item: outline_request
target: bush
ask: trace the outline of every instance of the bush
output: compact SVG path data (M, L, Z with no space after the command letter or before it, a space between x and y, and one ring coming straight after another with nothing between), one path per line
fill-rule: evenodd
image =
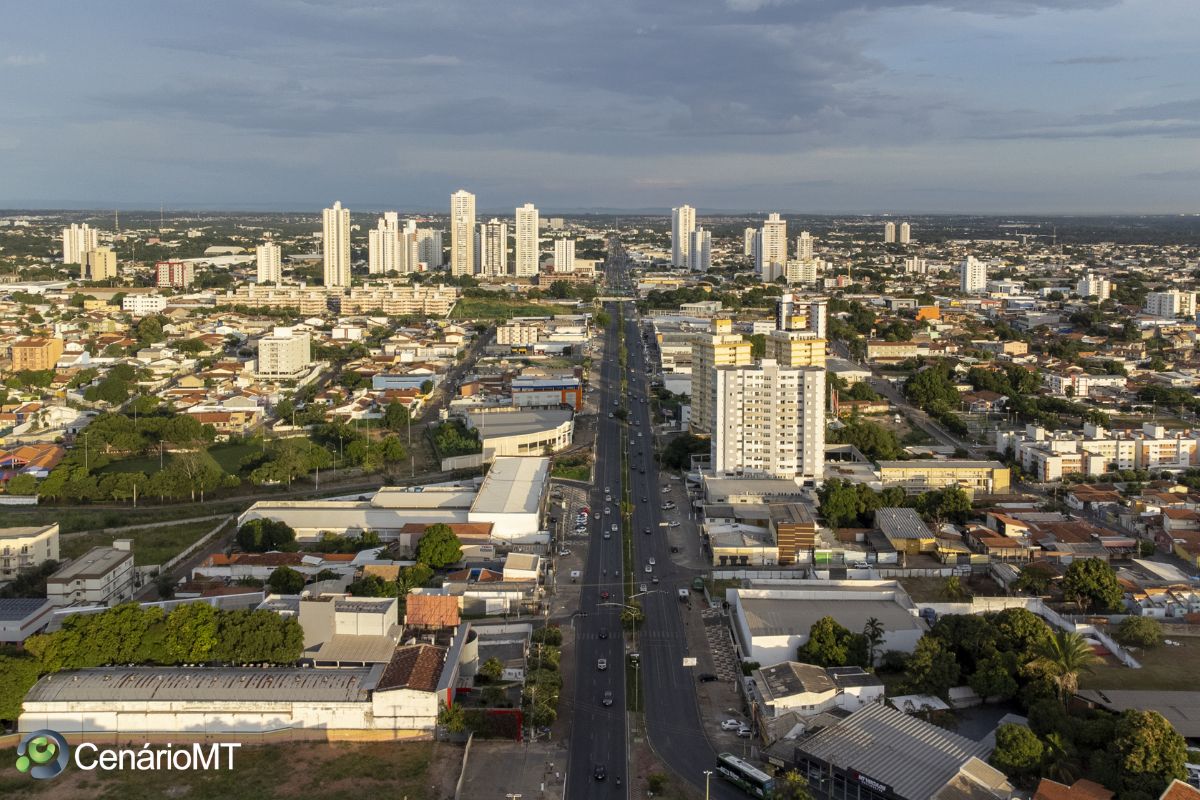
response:
M1118 642L1124 645L1146 648L1153 648L1159 646L1164 638L1161 624L1156 620L1148 617L1136 616L1131 616L1124 619L1118 626L1115 636Z

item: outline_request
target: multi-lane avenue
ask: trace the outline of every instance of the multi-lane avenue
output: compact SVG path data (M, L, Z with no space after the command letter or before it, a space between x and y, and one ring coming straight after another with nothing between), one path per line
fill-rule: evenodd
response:
M635 688L624 684L624 641L619 616L622 599L621 518L622 487L628 478L634 554L632 582L645 616L637 631L635 647L640 656L640 692L648 736L657 755L679 778L702 789L706 770L713 770L717 756L703 731L698 709L693 668L683 666L687 652L683 603L678 600L678 589L688 589L695 574L673 563L660 509L661 483L655 453L648 389L646 354L634 305L626 304L623 320L617 302L605 305L611 321L605 332L604 360L600 370L595 480L590 510L601 517L590 520L590 543L579 612L575 615L576 673L567 798L628 796L628 732L625 696ZM607 261L609 291L628 289L627 266L618 248ZM622 395L617 326L622 325L628 354L626 394ZM710 797L732 800L742 797L739 791L713 777ZM629 476L622 474L622 434L628 443ZM601 705L605 690L613 692L613 706ZM628 420L608 414L626 407ZM598 659L606 659L607 670L598 670ZM604 779L598 779L596 767L603 767Z

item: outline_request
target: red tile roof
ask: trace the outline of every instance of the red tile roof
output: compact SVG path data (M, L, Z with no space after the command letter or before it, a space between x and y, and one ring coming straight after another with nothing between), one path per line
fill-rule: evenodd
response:
M418 644L398 648L387 665L377 685L377 690L382 691L407 688L419 691L431 692L436 691L445 660L446 650L432 645Z
M405 621L407 625L436 628L457 627L460 621L458 598L450 595L411 594L406 597L406 612Z

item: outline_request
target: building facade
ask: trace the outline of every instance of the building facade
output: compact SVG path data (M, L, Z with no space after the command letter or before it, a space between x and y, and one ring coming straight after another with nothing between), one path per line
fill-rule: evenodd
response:
M98 230L90 228L86 223L82 224L73 224L62 229L63 264L83 264L86 254L99 246Z
M571 273L575 271L575 240L570 238L557 238L554 243L554 273Z
M696 218L695 209L688 204L672 209L672 232L671 236L672 246L672 265L679 268L688 268L690 264L689 259L689 253L691 242L691 234L696 230Z
M324 285L328 287L345 287L351 284L350 255L350 227L351 223L350 210L342 207L340 201L336 201L332 207L323 210L322 240L323 244Z
M295 378L302 374L312 362L311 357L311 343L309 334L295 331L288 327L276 327L271 335L259 340L256 374L264 378L279 379L288 379Z
M131 540L116 540L112 547L95 547L62 567L47 579L47 597L53 605L60 607L74 605L115 605L132 599L135 586L135 574Z
M450 210L450 232L451 236L450 257L450 271L453 276L474 275L476 271L474 240L475 240L476 213L475 208L476 199L474 195L464 190L458 190L451 195Z
M494 218L480 226L479 233L479 274L486 277L502 277L508 274L508 225L501 220Z
M156 285L161 288L183 289L191 286L194 279L194 268L192 263L180 261L158 261L156 265Z
M751 363L751 343L738 334L732 334L732 322L727 319L715 319L712 324L712 331L707 334L700 334L692 338L692 357L691 412L690 427L693 435L711 435L715 426L712 394L715 383L714 371L720 367L747 365Z
M531 277L537 275L539 268L539 210L531 203L527 203L515 209L515 237L514 272L516 277Z
M256 283L261 284L273 284L278 285L282 280L282 272L281 249L279 245L269 241L257 246L256 251Z
M55 523L45 526L32 526L0 529L0 581L14 580L21 571L34 569L49 560L59 561L59 523Z
M960 265L960 291L965 294L978 294L985 291L987 283L987 271L985 263L971 256L966 256Z
M11 346L12 358L12 368L14 372L27 371L42 371L55 369L58 359L64 351L64 341L59 338L30 338L17 341Z
M788 260L788 246L786 221L781 218L780 214L772 212L764 223L757 238L755 251L756 269L765 277L773 267L781 270L785 268Z
M85 279L91 281L101 281L115 279L118 275L117 259L115 251L109 247L99 247L89 251L85 254L82 272Z

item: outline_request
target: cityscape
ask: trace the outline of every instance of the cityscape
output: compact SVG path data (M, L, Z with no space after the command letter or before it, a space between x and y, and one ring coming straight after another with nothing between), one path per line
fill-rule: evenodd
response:
M77 95L82 59L51 40L63 10L15 11L0 56L13 115L0 129L0 555L0 796L52 800L343 798L583 800L1183 800L1200 797L1200 223L1192 89L1167 79L1195 65L1185 6L1172 0L1021 0L984 9L963 0L852 5L730 0L677 9L593 6L393 9L359 2L255 3L198 14L131 3L129 19L79 12L113 46L93 64L97 84L121 66L128 81ZM579 24L596 40L544 41ZM61 120L43 105L60 88ZM793 118L769 98L802 104Z

